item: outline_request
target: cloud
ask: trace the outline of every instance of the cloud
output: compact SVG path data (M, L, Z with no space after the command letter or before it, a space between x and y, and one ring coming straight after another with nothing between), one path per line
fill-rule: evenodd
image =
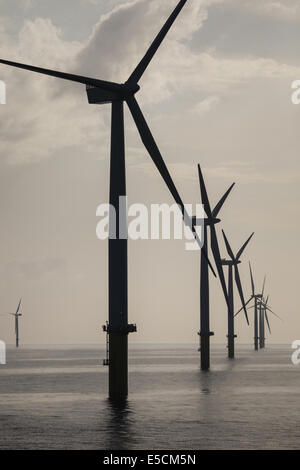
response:
M299 181L300 179L300 170L286 170L278 172L270 170L267 173L263 167L257 169L257 163L255 166L253 162L228 161L220 164L217 166L204 167L202 168L209 179L214 180L215 178L224 180L237 181L240 183L254 183L261 182L273 184L287 184ZM198 180L197 165L183 162L179 162L177 163L170 163L168 166L170 172L175 181L195 182ZM134 166L137 171L141 171L150 178L155 178L159 179L160 177L154 165L149 162L144 162L142 163L135 163Z
M32 280L39 280L42 278L52 276L56 277L59 275L66 276L66 260L59 258L41 258L28 261L17 261L11 262L6 266L5 271L5 277L9 279L15 279L19 277Z
M7 94L7 104L1 107L0 145L2 162L13 163L36 162L53 155L59 150L69 149L75 147L87 151L95 144L96 137L106 136L106 127L100 115L94 107L88 107L84 87L73 83L69 84L69 88L73 88L76 92L62 94L57 97L58 81L52 78L3 66L1 66L1 78L6 82ZM56 69L67 70L71 68L74 57L81 47L80 43L63 40L61 31L53 25L49 19L39 18L33 21L25 21L19 34L17 46L9 40L1 44L1 56L27 63L31 63ZM83 115L83 107L86 103L87 112ZM77 93L80 86L82 93Z
M300 22L300 6L298 0L263 0L265 1L257 0L230 0L227 4L232 5L239 9L244 9L249 11L257 15L262 16L269 17L285 21Z
M247 183L251 184L261 182L274 185L283 184L287 184L299 181L300 177L300 171L290 170L286 170L278 172L269 170L268 173L263 167L259 172L250 162L241 164L236 162L229 162L222 166L206 168L206 172L209 177L227 179L234 181L239 181L239 183Z
M116 81L125 81L141 59L176 4L176 1L172 4L158 0L134 0L117 6L108 14L101 16L85 46L77 57L77 68L86 70L90 74L110 79ZM189 3L188 7L184 8L180 16L174 24L164 43L157 54L159 56L162 50L166 50L166 55L171 57L178 42L191 39L193 33L199 29L207 18L207 5L213 1L197 0Z
M36 162L65 151L90 152L99 155L99 142L106 142L109 137L109 107L88 106L84 86L1 66L1 78L7 83L7 105L1 107L0 147L2 163L15 163ZM143 55L176 2L162 2L158 0L134 0L117 5L107 14L101 16L88 39L84 42L64 40L62 31L53 24L50 19L40 18L25 21L17 38L12 39L2 31L1 56L42 66L118 81L125 81ZM152 105L148 116L153 119L163 110L160 105L175 98L192 102L186 112L194 111L202 116L223 99L224 94L232 92L238 84L258 78L300 77L300 68L283 64L267 58L251 57L236 59L219 56L217 51L196 52L191 48L190 39L208 18L209 7L218 0L192 0L184 9L141 81L142 89L138 97L142 104Z
M297 76L300 72L300 68L288 66L267 58L253 57L246 57L242 59L230 59L218 55L217 51L204 51L198 54L191 49L190 42L195 32L199 30L207 19L209 7L220 1L200 1L192 0L184 9L143 77L141 81L142 89L139 99L145 104L158 104L180 94L203 93L212 94L221 93L233 87L239 82L259 77L266 77L273 78L285 76ZM144 54L165 19L171 11L169 2L163 2L156 0L137 0L124 3L116 7L108 14L101 17L86 44L78 55L76 63L76 70L97 77L121 82L125 81Z
M210 96L197 103L193 110L197 115L202 116L204 115L212 109L219 101L219 97L215 96Z

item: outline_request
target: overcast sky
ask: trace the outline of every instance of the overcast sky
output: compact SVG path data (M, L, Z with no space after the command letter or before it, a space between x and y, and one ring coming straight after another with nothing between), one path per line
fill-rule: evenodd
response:
M266 293L270 295L270 305L285 321L281 322L271 315L272 337L267 341L288 343L300 338L300 315L298 310L299 222L299 134L300 106L291 104L291 82L300 78L300 6L296 0L189 0L141 81L137 98L185 203L201 203L196 164L201 164L213 206L233 181L236 185L221 213L222 223L218 229L222 255L226 255L220 229L224 228L235 252L254 230L256 235L245 252L240 270L246 298L250 295L248 261L251 260L258 289L267 273ZM84 86L1 66L0 77L7 84L7 105L0 105L0 208L1 220L0 243L0 309L2 313L13 311L22 295L21 342L31 344L97 342L105 340L100 328L107 318L107 243L96 239L96 207L108 199L110 124L110 106L88 105ZM176 0L0 0L0 57L113 81L125 81L176 4ZM130 336L132 342L196 342L199 328L199 253L185 252L183 241L149 241L129 242L129 321L137 323L138 333ZM172 199L141 143L131 117L126 110L127 183L129 203L173 203ZM226 307L218 280L211 279L211 320L216 342L225 342L227 323ZM243 342L253 342L253 310L249 310L251 328L247 327L242 315L236 322L238 339ZM14 339L13 318L3 315L0 319L0 338L11 344Z

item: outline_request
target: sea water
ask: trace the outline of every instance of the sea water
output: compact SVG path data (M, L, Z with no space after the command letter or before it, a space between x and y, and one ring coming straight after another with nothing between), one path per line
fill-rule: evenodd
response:
M129 396L126 404L116 406L107 399L108 377L108 368L103 366L104 348L96 346L23 347L7 350L7 365L0 365L0 449L106 449L110 450L163 449L298 449L300 442L300 365L293 365L291 361L291 346L267 346L265 350L254 351L251 344L237 347L235 360L226 359L226 346L213 346L210 372L201 372L199 368L199 355L196 345L130 345Z

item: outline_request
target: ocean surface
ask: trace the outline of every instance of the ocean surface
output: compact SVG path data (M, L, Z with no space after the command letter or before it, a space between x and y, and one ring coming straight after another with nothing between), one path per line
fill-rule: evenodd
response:
M170 345L130 345L130 393L127 403L120 407L112 405L107 398L108 369L102 365L104 348L93 346L67 346L43 348L22 347L18 350L8 349L6 366L0 366L0 449L104 449L115 450L158 449L298 449L300 445L300 367L291 363L291 346L267 346L265 350L254 352L251 345L237 348L235 361L226 359L226 346L214 346L211 359L212 367L210 372L200 372L199 367L199 354L195 345L174 346Z

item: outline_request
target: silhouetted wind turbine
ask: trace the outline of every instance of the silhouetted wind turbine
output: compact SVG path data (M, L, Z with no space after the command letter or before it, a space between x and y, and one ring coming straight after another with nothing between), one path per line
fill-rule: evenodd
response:
M109 238L109 323L107 329L109 336L109 394L111 398L122 399L128 395L128 333L136 331L136 325L128 325L127 274L127 236L125 239L119 238L119 233L127 230L127 221L123 220L119 227L119 217L122 212L119 202L119 198L126 195L125 157L124 130L124 116L123 103L127 103L134 120L142 141L173 197L181 210L186 222L192 227L194 235L198 239L193 223L186 212L181 198L177 190L135 97L140 88L138 84L141 78L187 0L181 0L178 4L146 53L126 82L121 84L78 75L71 74L0 59L0 63L19 68L79 83L85 84L89 103L96 104L112 103L111 132L110 183L110 204L115 208L116 220L116 239ZM110 218L110 234L113 225ZM214 272L210 262L206 259L212 271ZM207 258L204 252L202 257Z
M19 346L19 317L23 315L20 313L19 312L21 304L21 300L22 300L21 298L17 307L17 309L15 313L9 313L9 315L11 315L15 317L15 328L16 344L16 348L20 347Z
M259 330L258 310L261 302L263 298L264 289L265 285L265 281L266 277L264 279L263 283L262 292L256 294L255 291L255 286L252 271L250 262L249 261L250 276L251 280L251 284L252 294L248 301L246 302L245 306L246 306L252 301L250 300L254 300L254 307L253 305L254 311L254 349L258 351ZM236 316L239 312L243 310L243 306L235 315Z
M198 165L199 180L202 202L207 217L204 220L203 247L201 254L200 292L200 332L198 333L200 337L200 345L201 367L202 370L208 370L210 367L210 336L214 336L214 333L210 331L209 290L209 274L207 261L207 257L203 257L207 252L208 247L207 228L210 227L210 236L211 248L219 276L222 289L229 309L230 307L220 253L215 226L221 220L217 217L221 209L233 187L234 182L229 188L212 211L207 193L205 184L200 165Z
M239 273L238 266L241 263L240 258L246 247L255 233L251 235L243 245L235 256L233 252L226 236L222 229L223 236L228 254L230 258L229 260L223 259L221 264L224 266L228 266L228 296L229 300L230 308L228 308L228 332L227 336L228 340L228 358L234 358L235 351L234 348L234 341L236 337L234 327L234 302L233 279L233 269L234 267L235 279L236 285L238 290L241 301L245 314L246 320L249 326L249 323L244 297L242 286Z
M275 316L281 320L282 320L281 317L276 314L270 309L268 304L269 296L265 299L265 298L258 300L259 316L259 344L261 349L265 348L265 319L267 324L269 332L271 335L271 330L268 316L267 311L269 311ZM248 308L254 308L254 306L250 307Z

